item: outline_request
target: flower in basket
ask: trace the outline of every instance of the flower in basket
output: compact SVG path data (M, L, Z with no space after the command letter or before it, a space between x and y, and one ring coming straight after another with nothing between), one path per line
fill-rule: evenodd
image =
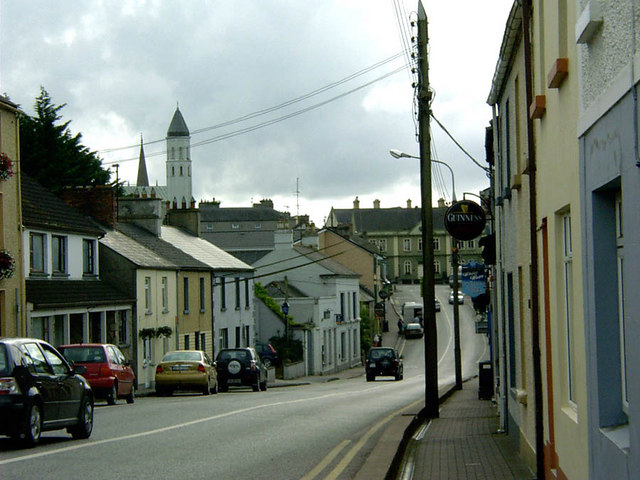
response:
M8 251L3 249L4 250L0 250L0 279L11 278L15 272L16 263L14 259Z
M13 176L13 164L9 157L4 153L0 153L0 180L6 180Z

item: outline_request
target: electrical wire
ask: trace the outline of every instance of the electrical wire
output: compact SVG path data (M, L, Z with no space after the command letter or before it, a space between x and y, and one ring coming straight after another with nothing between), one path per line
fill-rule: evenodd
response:
M404 65L375 79L341 94L324 101L282 116L248 127L214 137L192 144L190 148L206 145L224 140L260 129L300 115L316 109L345 97L398 73L407 67ZM137 160L140 158L138 156L106 162L102 163L107 165ZM147 158L167 154L165 150L144 155Z
M486 167L485 167L476 160L453 136L446 128L433 114L431 111L431 116L436 122L440 127L449 137L462 152L466 155L479 167L485 171L485 173L490 174L490 170Z
M295 98L286 101L274 106L263 109L217 124L199 129L189 132L193 135L220 128L232 125L261 116L294 104L313 97L319 94L336 87L372 71L397 59L406 54L404 50L387 58L343 78ZM110 153L133 148L137 148L139 144L100 150L98 153ZM147 145L163 142L164 138L143 143Z

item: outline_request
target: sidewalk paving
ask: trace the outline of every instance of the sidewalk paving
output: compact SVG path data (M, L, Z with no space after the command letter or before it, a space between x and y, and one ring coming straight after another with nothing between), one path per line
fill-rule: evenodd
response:
M495 406L491 401L478 399L478 378L475 377L463 384L463 389L455 392L441 405L439 418L428 421L419 428L413 435L407 446L398 477L404 479L454 480L473 479L503 479L526 480L534 479L535 475L518 455L514 447L504 434L497 433L499 421Z

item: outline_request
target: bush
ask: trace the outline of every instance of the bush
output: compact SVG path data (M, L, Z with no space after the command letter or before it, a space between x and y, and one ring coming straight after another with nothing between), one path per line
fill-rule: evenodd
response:
M361 306L360 311L361 322L360 325L361 345L361 349L364 355L367 354L372 345L372 324L370 312L365 306Z
M284 336L274 336L269 339L270 344L273 346L284 363L295 363L303 360L303 345L300 340L292 339L287 340Z

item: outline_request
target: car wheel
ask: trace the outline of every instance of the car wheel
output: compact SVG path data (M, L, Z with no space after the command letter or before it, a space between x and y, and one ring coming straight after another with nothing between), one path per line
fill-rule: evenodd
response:
M115 405L117 402L117 384L114 380L111 390L108 395L107 397L107 401L108 405Z
M31 404L28 409L24 431L24 436L22 437L25 444L30 447L34 446L39 442L42 431L42 420L41 407L35 404Z
M258 392L260 389L260 378L259 375L256 379L256 381L252 386L252 388L254 392Z
M263 363L266 368L270 368L272 364L271 360L267 358L266 357L263 361Z
M129 404L133 404L135 401L135 387L132 383L131 388L131 390L129 394L126 398L126 402Z
M78 418L78 424L70 429L70 432L75 439L84 439L89 438L92 432L93 426L94 410L92 402L86 397L82 400Z
M208 378L206 382L206 383L202 390L203 395L209 395L210 393L210 384Z
M267 389L267 382L265 379L265 381L260 383L260 390L262 391L266 391Z
M375 375L373 375L367 374L366 377L367 382L370 382L375 380Z
M395 375L395 381L398 381L402 379L402 377L400 373L399 373Z
M216 381L212 390L211 391L212 394L217 394L219 390L219 386L217 381Z
M218 390L221 392L227 392L228 390L228 385L225 383L220 383L218 387Z

